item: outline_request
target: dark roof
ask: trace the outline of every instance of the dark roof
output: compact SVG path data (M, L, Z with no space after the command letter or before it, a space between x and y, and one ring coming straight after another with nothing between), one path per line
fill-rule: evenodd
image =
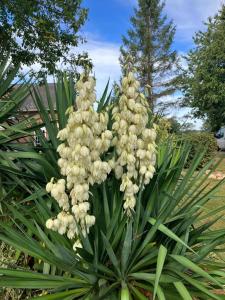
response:
M34 92L32 88L31 87L31 92L27 97L26 99L22 105L19 110L23 112L36 112L37 110L37 109L33 100L34 94ZM45 85L40 85L42 86L35 86L35 90L36 88L38 91L38 92L43 100L45 107L48 107L48 102L46 93L46 89ZM48 83L49 92L52 100L54 101L54 106L55 104L55 84L53 83ZM33 98L32 96L33 94Z

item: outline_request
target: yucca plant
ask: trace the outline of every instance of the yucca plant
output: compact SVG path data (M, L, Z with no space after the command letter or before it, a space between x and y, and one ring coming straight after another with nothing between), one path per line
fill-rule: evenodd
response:
M21 205L15 207L9 206L11 213L11 220L7 223L1 223L1 230L0 239L21 251L39 260L41 269L44 261L45 271L40 273L22 270L0 269L1 277L0 286L38 290L42 291L41 299L165 299L224 299L224 296L214 294L214 290L223 288L225 281L224 263L213 261L209 258L210 253L220 251L219 246L225 243L225 229L215 230L212 225L219 219L215 216L221 209L217 207L214 211L205 213L204 206L208 201L213 201L213 195L221 184L217 184L213 189L207 190L207 176L204 171L208 168L195 172L204 154L197 154L189 170L182 171L189 153L189 148L185 145L177 147L168 144L160 147L158 155L156 172L152 180L145 190L139 192L138 197L139 201L136 213L130 218L125 215L122 207L123 195L119 190L119 183L113 176L101 186L95 186L91 189L93 208L93 212L96 217L96 224L91 228L88 237L81 236L82 248L73 251L71 241L56 232L46 231L45 223L58 209L48 196L36 198L33 204L28 209ZM210 216L215 218L209 221Z
M18 269L0 269L1 278L0 286L5 287L40 290L40 299L111 299L129 300L134 299L186 299L225 299L223 295L217 295L214 291L223 289L225 264L211 260L210 254L221 250L220 246L225 243L225 229L215 230L213 226L218 219L215 215L222 211L222 207L206 213L204 207L208 201L213 201L213 196L222 182L209 189L205 171L210 167L213 171L212 161L199 171L197 169L204 155L204 151L197 154L188 170L184 169L190 150L190 146L168 143L158 147L154 177L150 180L142 181L148 171L140 165L135 165L139 172L137 177L141 183L134 197L129 194L123 177L118 176L118 168L102 179L93 177L89 188L90 216L84 220L96 219L89 228L76 211L77 205L73 211L76 228L76 236L69 234L70 240L65 236L66 230L55 226L51 218L61 213L55 198L61 207L65 207L66 215L69 211L65 204L66 199L64 181L66 177L68 183L71 167L64 168L65 161L59 162L64 179L60 181L60 195L54 191L54 199L42 190L42 195L38 190L22 202L24 204L8 205L11 219L0 224L0 240L33 257L35 265L31 266L36 272ZM62 139L68 139L73 151L78 143L85 143L86 136L79 136L81 131L73 123L80 122L88 135L92 128L87 129L87 121L92 122L90 115L97 120L98 116L91 107L89 111L90 99L94 99L92 94L93 80L85 81L86 90L83 90L82 80L88 77L85 73L78 85L79 91L76 103L77 113L71 108L66 130L64 131L65 121L58 136ZM118 120L118 109L102 100L97 109L100 121L105 124L107 119L105 115L107 110L109 117L108 127L101 139L109 146L104 146L107 151L98 158L98 166L103 163L104 168L113 157L120 157L119 144L123 138L120 129L127 128L122 121L119 127L115 124ZM128 82L132 81L137 89L138 86L131 73L123 81L123 89L128 94L120 96L123 109L127 100L131 95L137 97L139 111L145 112L142 118L134 116L131 121L142 124L147 112L143 107L143 96L136 93L132 86L131 90ZM77 153L73 154L75 165L88 159L86 146L78 147L84 157L76 158ZM109 131L116 132L116 139L108 145L104 136L110 136ZM65 145L58 148L61 158L65 157ZM73 249L75 239L79 239L80 246ZM46 189L50 191L55 184L52 180ZM130 100L129 109L136 105L134 101ZM134 127L129 126L129 132L134 132ZM154 142L149 149L155 151ZM150 118L146 125L152 127ZM67 184L66 192L72 188ZM100 134L102 129L95 126ZM85 118L80 121L80 114ZM89 98L85 98L88 90ZM55 230L47 230L46 226ZM128 200L124 199L128 193ZM155 132L147 130L142 132ZM139 142L143 149L143 143ZM84 197L83 193L78 197ZM70 153L67 148L66 154ZM140 156L144 153L139 151ZM135 197L136 205L133 201Z

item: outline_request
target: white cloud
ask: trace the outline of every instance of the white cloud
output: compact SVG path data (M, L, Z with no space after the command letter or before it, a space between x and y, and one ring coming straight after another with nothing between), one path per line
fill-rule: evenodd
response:
M178 41L185 41L190 42L194 33L200 29L204 29L204 22L207 21L208 17L213 16L217 13L221 6L225 1L223 0L166 0L166 12L169 18L172 18L177 28L176 36Z
M120 70L119 57L120 53L119 49L120 45L119 44L100 41L98 40L89 40L88 42L79 47L74 50L70 50L75 53L84 51L88 52L90 58L91 58L94 65L94 73L96 77L97 81L97 88L96 88L98 96L101 95L107 83L109 78L111 85L115 81L119 80L121 72Z

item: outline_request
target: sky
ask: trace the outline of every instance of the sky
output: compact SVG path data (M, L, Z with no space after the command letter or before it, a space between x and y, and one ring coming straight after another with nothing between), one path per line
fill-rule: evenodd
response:
M81 30L81 34L86 37L87 42L79 47L79 51L87 51L94 64L94 70L97 81L97 95L101 94L109 78L112 82L119 79L120 75L120 67L118 59L120 54L119 49L122 43L122 35L125 35L130 26L129 20L133 13L133 9L137 0L84 0L83 5L89 9L89 15L86 23ZM181 55L187 53L193 46L193 35L199 30L204 30L204 22L211 16L215 15L225 0L166 0L165 13L169 19L173 19L176 29L176 33L173 47ZM189 111L186 110L173 111L171 114L180 118ZM201 127L201 121L196 120L196 128Z

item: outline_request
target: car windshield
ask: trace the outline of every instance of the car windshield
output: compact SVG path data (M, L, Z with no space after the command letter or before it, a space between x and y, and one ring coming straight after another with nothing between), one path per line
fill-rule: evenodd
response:
M224 137L224 128L221 128L216 134L216 138L220 138Z

